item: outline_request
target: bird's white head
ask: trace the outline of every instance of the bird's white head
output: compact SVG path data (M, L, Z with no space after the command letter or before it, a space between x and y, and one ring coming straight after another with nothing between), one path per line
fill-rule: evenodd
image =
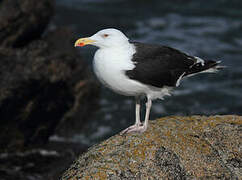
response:
M90 37L78 39L75 43L75 47L81 47L87 45L92 45L96 46L100 48L121 47L129 43L128 38L120 31L116 29L110 28L108 29L106 29L98 31L97 33Z

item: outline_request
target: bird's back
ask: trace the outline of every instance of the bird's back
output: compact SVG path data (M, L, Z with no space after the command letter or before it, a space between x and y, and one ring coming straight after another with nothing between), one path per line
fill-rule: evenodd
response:
M174 87L180 83L178 81L183 77L205 71L216 66L218 63L215 61L205 61L199 58L191 56L180 51L166 46L145 44L144 43L132 42L136 48L136 52L134 55L132 60L135 64L135 68L126 72L126 75L130 78L155 87L161 88L165 86L169 86Z

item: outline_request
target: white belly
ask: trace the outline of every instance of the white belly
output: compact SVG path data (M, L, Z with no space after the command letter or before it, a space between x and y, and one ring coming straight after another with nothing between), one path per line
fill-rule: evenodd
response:
M145 86L138 82L130 79L125 75L125 71L133 69L135 67L131 60L127 61L129 59L130 55L124 53L120 56L115 56L114 54L110 54L110 50L108 53L103 50L102 51L98 50L95 55L94 58L94 71L98 78L103 84L119 94L130 96L135 96L143 94L145 94L144 90L146 89ZM117 59L113 58L115 57L120 57ZM112 52L115 53L115 51Z

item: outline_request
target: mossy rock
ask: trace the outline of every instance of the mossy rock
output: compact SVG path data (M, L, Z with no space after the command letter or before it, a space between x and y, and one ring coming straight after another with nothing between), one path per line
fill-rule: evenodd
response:
M129 134L124 136L116 135L101 143L92 147L84 154L79 157L70 168L66 171L62 177L63 180L86 179L178 179L242 179L241 159L242 155L240 150L241 142L241 131L242 117L233 115L227 115L225 116L199 116L183 117L179 116L167 117L151 121L147 131L142 134Z

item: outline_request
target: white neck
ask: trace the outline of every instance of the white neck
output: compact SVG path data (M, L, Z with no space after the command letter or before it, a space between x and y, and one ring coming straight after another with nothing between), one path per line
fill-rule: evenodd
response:
M94 63L98 63L99 62L101 66L105 64L112 66L113 66L113 68L131 69L135 68L134 67L134 63L131 60L133 55L136 51L134 45L128 42L124 44L121 45L123 46L115 46L107 48L101 48L96 51L94 58Z

